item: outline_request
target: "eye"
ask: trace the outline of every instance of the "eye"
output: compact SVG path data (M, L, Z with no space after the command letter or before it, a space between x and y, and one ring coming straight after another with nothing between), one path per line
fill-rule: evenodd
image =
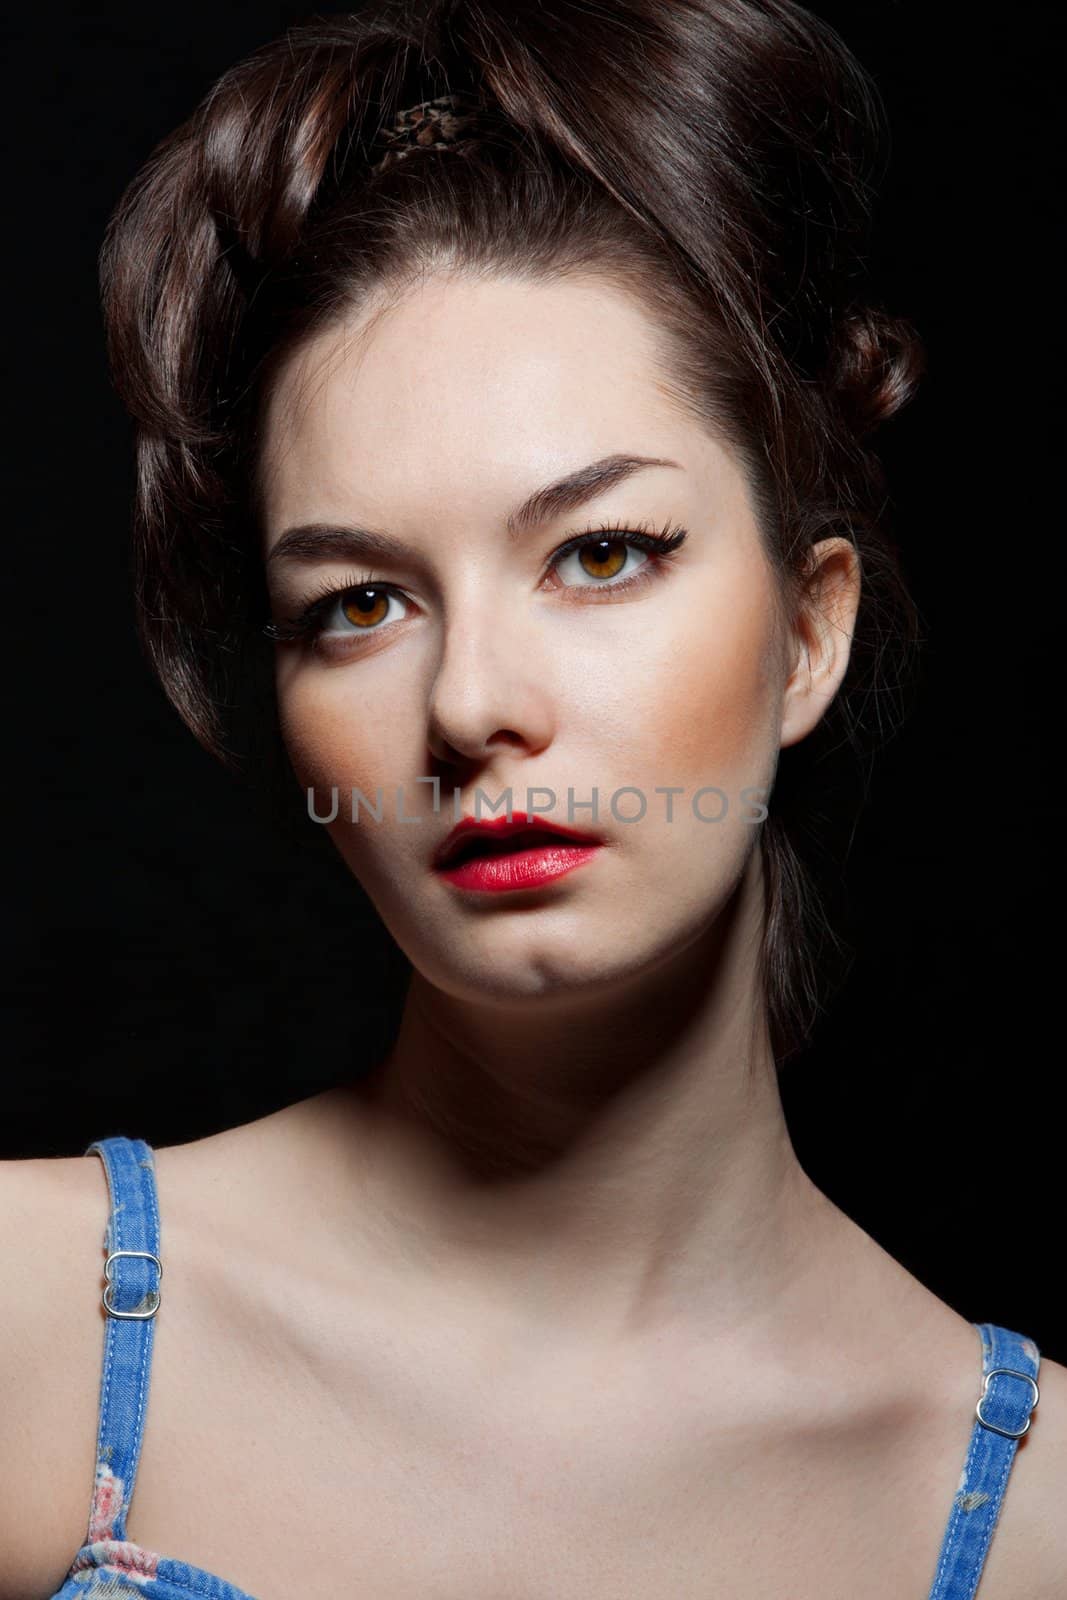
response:
M362 584L337 593L333 602L320 613L320 629L326 633L373 632L385 622L398 620L407 614L404 599L396 592L382 585Z
M652 581L672 559L688 537L685 529L668 525L663 530L597 526L567 541L553 553L547 569L566 591L584 591L589 599L601 592L616 594ZM268 622L261 631L276 642L302 642L315 651L330 646L334 654L347 648L341 641L366 638L407 617L413 602L392 584L376 581L370 573L347 574L341 582L327 580L296 617Z
M390 585L376 582L366 576L354 579L349 576L342 585L328 581L318 595L310 600L301 613L292 619L268 622L262 630L267 636L278 642L303 640L316 649L321 641L364 637L382 630L384 625L408 616L408 604L405 597Z
M652 580L674 557L687 537L686 530L668 524L664 529L636 529L629 527L595 527L569 540L554 553L549 570L559 578L563 588L590 592L627 590Z
M647 563L652 557L633 538L616 534L605 534L587 540L555 562L554 568L568 587L593 585L600 586L622 576L629 577Z

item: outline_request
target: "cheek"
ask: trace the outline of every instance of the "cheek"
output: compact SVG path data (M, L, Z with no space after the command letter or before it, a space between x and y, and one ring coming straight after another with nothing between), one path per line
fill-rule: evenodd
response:
M758 783L768 759L776 757L778 684L775 620L769 595L762 584L740 596L735 589L729 605L713 601L687 615L674 642L669 669L662 677L648 747L665 773L677 774L671 782L701 779L713 783L728 779L739 784Z
M301 787L323 788L339 781L340 753L339 746L344 738L351 742L353 730L333 711L313 701L311 696L301 690L300 679L291 680L284 691L279 688L278 703L280 728L289 759Z
M343 670L332 674L309 668L278 677L278 707L280 728L291 765L302 787L360 787L371 797L378 784L389 790L403 770L403 719L369 712L352 690L353 676Z
M395 838L391 823L395 810L401 755L389 742L398 738L395 720L370 715L351 695L351 678L342 672L329 684L329 675L310 670L293 674L278 693L279 723L290 764L303 794L313 791L313 811L350 869L373 894L375 840ZM361 790L373 808L379 787L383 795L382 828L376 825L371 812L362 813L362 827L352 823L352 790ZM337 789L337 814L331 820L333 793ZM379 892L389 893L389 873ZM340 688L340 681L347 676L349 688ZM404 801L408 810L414 802Z

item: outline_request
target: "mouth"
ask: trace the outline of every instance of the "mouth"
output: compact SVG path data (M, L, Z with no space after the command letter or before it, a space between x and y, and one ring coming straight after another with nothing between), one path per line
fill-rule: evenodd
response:
M532 851L585 851L604 842L596 836L548 822L530 822L523 814L515 813L512 819L496 818L483 822L467 817L455 827L435 853L434 866L440 873L491 856L514 856Z
M471 834L457 841L438 863L438 869L459 866L469 861L485 857L507 855L522 851L559 846L565 848L580 848L579 841L545 829L522 829L506 838L496 839L489 835Z

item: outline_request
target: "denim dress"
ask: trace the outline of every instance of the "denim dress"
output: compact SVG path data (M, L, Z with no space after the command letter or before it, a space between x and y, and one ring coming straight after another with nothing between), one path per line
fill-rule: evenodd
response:
M145 1549L126 1538L126 1524L135 1482L149 1388L155 1317L161 1303L160 1225L152 1148L145 1141L117 1136L95 1142L86 1153L98 1153L106 1170L111 1205L106 1233L103 1301L107 1317L101 1386L95 1476L86 1536L54 1600L245 1600L256 1600L234 1583L174 1558ZM973 1428L926 1600L973 1600L997 1521L1019 1439L1027 1432L1038 1395L1039 1351L1031 1340L994 1324L974 1324L981 1341L982 1367ZM352 1593L349 1585L342 1582L337 1595Z

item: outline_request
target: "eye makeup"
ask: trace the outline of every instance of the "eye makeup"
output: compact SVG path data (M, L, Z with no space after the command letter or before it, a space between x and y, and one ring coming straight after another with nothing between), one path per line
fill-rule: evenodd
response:
M688 535L684 528L670 524L660 528L622 524L594 526L564 542L551 554L540 586L572 556L579 556L579 572L589 581L563 582L553 588L580 604L624 597L661 574L661 569L677 554ZM414 603L398 586L377 579L370 573L346 573L339 579L325 579L295 616L268 622L261 631L279 644L303 644L313 650L323 648L325 640L343 642L341 648L349 654L352 641L377 635L407 614L406 609L396 618L389 614L395 604L405 608ZM647 558L633 571L598 573L580 563L589 553L594 567L611 567L613 551L639 552Z

